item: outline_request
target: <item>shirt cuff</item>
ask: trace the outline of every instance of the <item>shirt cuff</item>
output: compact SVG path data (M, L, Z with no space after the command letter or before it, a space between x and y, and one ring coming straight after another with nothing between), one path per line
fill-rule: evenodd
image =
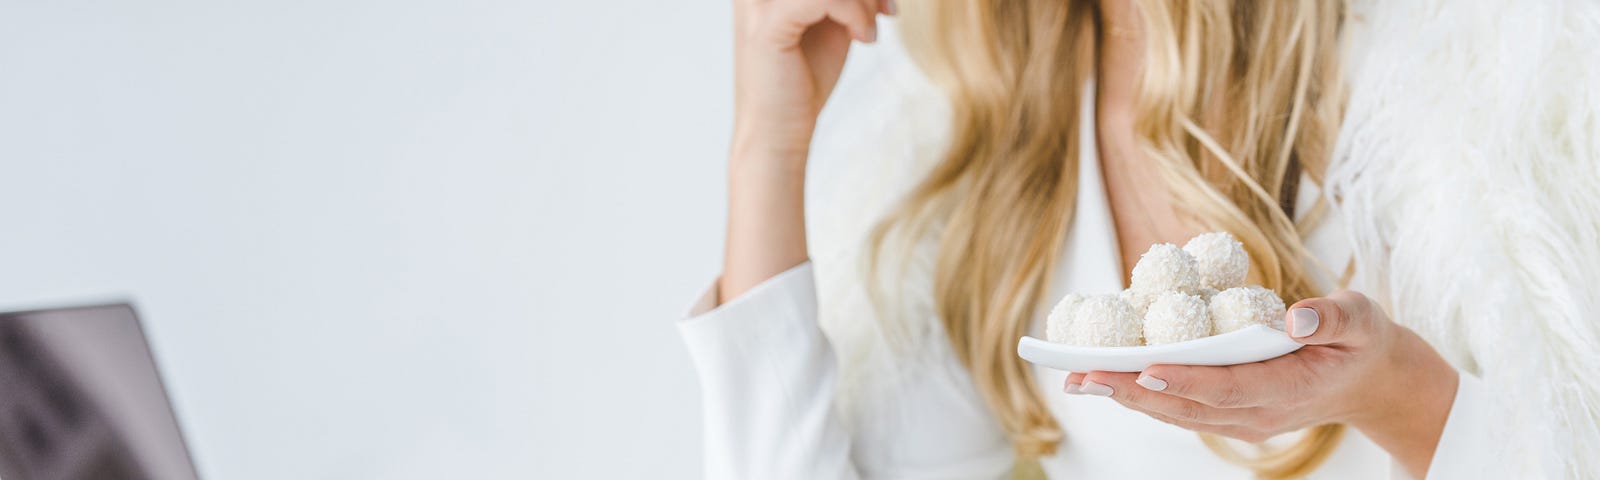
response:
M791 349L812 343L826 343L816 323L816 295L811 263L804 262L763 281L742 294L719 305L720 295L715 281L691 308L688 317L678 322L678 327L702 376L721 377L723 373L746 370L751 362L763 357L774 347ZM754 356L748 350L754 350L763 354Z
M1502 449L1495 445L1497 437L1493 431L1493 419L1489 394L1486 386L1479 378L1464 372L1459 372L1458 389L1428 469L1426 479L1501 478L1491 473L1503 470L1504 463L1499 460L1498 453Z
M730 305L740 303L761 303L759 299L774 295L768 291L779 293L790 292L791 296L797 293L804 294L806 299L814 299L814 287L810 261L805 261L759 283L738 297L729 302ZM722 305L718 280L713 281L690 308L685 321L692 321L716 310L736 310L740 307ZM797 288L805 290L802 292L794 292Z
M817 323L815 287L810 263L803 263L762 282L742 295L717 306L718 292L714 284L678 325L701 379L702 395L705 479L777 478L855 479L855 472L849 462L850 438L833 418L835 365L833 352Z

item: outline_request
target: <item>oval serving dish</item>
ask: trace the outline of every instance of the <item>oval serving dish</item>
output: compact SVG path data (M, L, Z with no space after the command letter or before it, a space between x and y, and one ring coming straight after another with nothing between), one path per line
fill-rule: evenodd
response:
M1293 340L1284 332L1267 326L1257 325L1232 332L1172 344L1120 347L1087 347L1055 343L1032 337L1025 337L1019 340L1017 350L1020 357L1032 363L1064 371L1085 373L1092 371L1121 372L1139 372L1151 365L1168 364L1207 366L1225 366L1269 360L1298 350L1303 345Z

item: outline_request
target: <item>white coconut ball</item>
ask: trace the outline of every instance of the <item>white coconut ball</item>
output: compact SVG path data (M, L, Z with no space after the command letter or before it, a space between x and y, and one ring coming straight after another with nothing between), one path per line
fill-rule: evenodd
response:
M1180 291L1186 293L1196 292L1201 285L1194 257L1171 243L1159 243L1151 246L1135 265L1131 275L1131 289L1142 292Z
M1047 340L1059 343L1068 343L1069 337L1068 328L1074 316L1077 307L1084 297L1077 294L1068 294L1061 299L1052 309L1047 318L1046 329Z
M1249 258L1241 243L1225 232L1212 232L1196 236L1184 245L1183 250L1195 259L1198 274L1202 285L1221 290L1244 285L1249 267Z
M1098 295L1083 298L1078 304L1067 325L1066 338L1068 343L1083 346L1137 346L1142 344L1142 322L1129 305L1117 295Z
M1150 306L1144 320L1143 333L1147 344L1153 345L1173 343L1207 337L1212 333L1212 322L1205 300L1197 295L1175 292L1167 292L1158 296Z
M1124 293L1124 298L1140 316L1147 314L1148 308L1162 293L1173 291L1192 294L1200 292L1202 287L1195 259L1185 251L1170 243L1159 243L1151 246L1149 250L1142 255L1132 271L1130 288Z
M1266 325L1280 330L1284 329L1285 304L1272 290L1253 285L1227 289L1220 292L1213 297L1209 305L1214 334L1228 333L1254 325Z
M1130 288L1122 291L1118 294L1119 298L1128 303L1138 317L1143 318L1148 310L1149 304L1155 299L1152 297L1161 292L1155 292L1148 294Z

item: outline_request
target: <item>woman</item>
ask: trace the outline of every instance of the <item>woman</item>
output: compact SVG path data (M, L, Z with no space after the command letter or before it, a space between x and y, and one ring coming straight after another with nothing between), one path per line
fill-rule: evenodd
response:
M680 326L703 379L708 477L795 478L1193 477L1409 477L1584 476L1600 472L1600 359L1595 284L1600 281L1600 105L1597 7L1575 3L1513 3L1254 1L905 0L901 5L870 0L739 0L735 2L737 85L725 264L715 286ZM1308 346L1280 359L1231 367L1154 366L1138 374L1037 370L1014 356L1017 338L1042 330L1042 310L1066 292L1117 292L1145 247L1223 229L1241 238L1252 258L1251 280L1289 299L1288 334ZM878 14L897 15L905 53L889 28L879 31Z

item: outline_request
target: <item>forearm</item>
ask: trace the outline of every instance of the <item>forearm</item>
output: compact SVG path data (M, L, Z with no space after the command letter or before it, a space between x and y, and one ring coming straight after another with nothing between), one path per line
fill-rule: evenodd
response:
M729 205L724 264L719 284L720 296L724 300L736 297L761 282L807 260L804 216L804 152L778 154L767 152L757 154L745 153L749 149L735 147L729 166Z
M1392 375L1377 380L1368 391L1373 393L1366 401L1377 402L1371 410L1381 413L1354 419L1350 423L1386 451L1416 479L1424 479L1454 401L1459 379L1457 371L1414 332L1400 327L1399 347L1393 361Z
M804 175L807 153L819 111L838 80L852 39L869 43L876 37L876 14L890 10L885 1L865 0L819 2L802 0L735 1L735 119L729 171L729 207L723 275L719 281L719 297L732 299L765 280L805 261L807 257L804 218Z

